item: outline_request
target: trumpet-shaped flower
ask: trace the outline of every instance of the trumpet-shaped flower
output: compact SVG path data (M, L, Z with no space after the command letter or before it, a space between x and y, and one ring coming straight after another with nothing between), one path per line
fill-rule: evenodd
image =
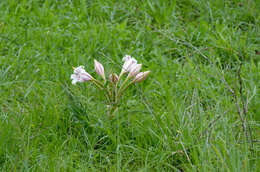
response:
M130 67L132 68L130 69L128 77L135 77L139 72L141 70L142 64L134 64Z
M126 60L123 65L122 69L122 73L125 73L130 71L133 66L137 64L137 60L133 58L129 58L131 59Z
M72 84L76 84L78 82L85 82L93 79L93 78L90 74L85 71L84 66L80 66L74 69L74 74L71 75L72 83Z
M146 72L141 72L136 75L134 80L133 81L134 83L143 81L144 80L145 80L150 72L151 71L144 71Z
M106 80L105 76L104 69L103 65L96 60L94 60L94 64L96 73L101 76L104 80Z

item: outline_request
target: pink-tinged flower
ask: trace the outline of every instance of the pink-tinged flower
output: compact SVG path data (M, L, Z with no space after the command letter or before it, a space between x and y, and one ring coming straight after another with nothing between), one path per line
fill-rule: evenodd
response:
M72 83L72 84L76 84L78 82L85 82L93 79L93 78L90 74L85 71L84 66L80 66L74 69L74 74L71 75Z
M142 64L136 64L132 65L128 76L131 77L135 77L139 72L141 70Z
M78 74L86 72L84 68L84 66L80 66L75 68L73 67L75 75L76 74Z
M122 60L123 61L125 62L132 58L130 55L125 55Z
M101 76L104 80L106 80L105 76L104 69L103 65L96 60L94 60L94 64L96 73Z
M134 80L132 81L134 82L137 83L135 82L140 82L146 79L148 75L150 72L151 71L144 71L146 72L141 72L136 75Z
M109 75L109 81L113 83L117 83L117 82L119 78L117 74L113 73Z
M125 73L130 71L133 65L137 64L137 60L133 58L131 58L126 61L125 62L122 68L122 73Z

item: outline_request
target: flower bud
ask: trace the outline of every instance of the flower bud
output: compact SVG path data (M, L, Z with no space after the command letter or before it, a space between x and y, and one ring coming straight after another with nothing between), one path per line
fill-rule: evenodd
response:
M118 79L118 75L114 73L113 73L109 75L109 81L113 83L117 83Z
M103 65L96 60L94 60L94 64L96 73L101 76L104 80L106 80L105 76L104 69Z
M150 72L151 71L144 71L146 72L141 72L136 75L134 80L133 81L134 83L143 81L144 80L145 80Z
M135 64L133 65L132 65L128 76L131 77L133 77L137 75L141 69L142 65L143 64Z

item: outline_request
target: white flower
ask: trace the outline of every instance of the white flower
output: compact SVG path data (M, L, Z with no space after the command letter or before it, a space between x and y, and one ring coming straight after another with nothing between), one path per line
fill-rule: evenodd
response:
M86 72L84 68L84 66L81 66L74 68L74 73L77 74L83 73Z
M74 69L74 74L71 75L72 83L72 84L76 84L78 82L85 82L93 79L93 78L90 74L85 71L84 66L80 66Z
M130 71L129 72L129 77L133 77L137 75L141 69L142 65L143 64L133 64L131 67Z
M122 73L130 72L130 71L134 64L135 66L137 63L137 61L134 57L133 59L130 55L131 58L125 58L125 61L122 68Z
M96 73L101 76L104 80L106 80L105 76L104 69L103 65L96 60L94 60L94 65Z

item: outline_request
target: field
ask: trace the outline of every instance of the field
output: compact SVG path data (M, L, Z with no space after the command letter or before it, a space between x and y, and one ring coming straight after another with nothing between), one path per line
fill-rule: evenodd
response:
M260 171L260 21L260 1L254 0L144 0L140 1L92 0L18 0L0 0L0 171L158 171L228 171L232 172L247 171ZM112 71L119 74L123 64L122 59L127 53L143 64L142 71L151 70L150 74L145 81L131 86L125 93L120 102L118 111L114 117L109 117L107 110L108 105L102 91L97 90L90 82L73 85L70 78L74 67L84 65L86 70L97 79L102 80L94 71L94 58L103 64L107 77Z

